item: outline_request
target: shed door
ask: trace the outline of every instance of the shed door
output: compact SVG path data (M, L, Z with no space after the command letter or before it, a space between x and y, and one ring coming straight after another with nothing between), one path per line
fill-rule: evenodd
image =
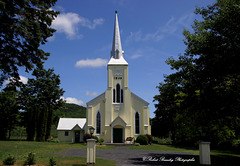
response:
M80 142L80 131L75 131L75 142L78 143Z

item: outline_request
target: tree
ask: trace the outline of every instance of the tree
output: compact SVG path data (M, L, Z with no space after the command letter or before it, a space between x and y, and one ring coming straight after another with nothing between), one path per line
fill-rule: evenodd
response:
M0 140L6 140L7 138L7 131L8 133L8 139L10 139L11 133L11 131L15 128L18 123L19 108L19 104L17 95L18 91L17 91L16 87L11 84L7 84L9 85L1 92L0 93Z
M213 146L222 144L235 138L239 138L240 118L239 107L240 109L240 67L238 63L240 59L240 0L218 0L216 3L205 8L196 8L196 14L202 15L203 21L194 21L193 27L194 33L184 29L185 42L187 47L184 55L180 55L178 59L169 58L167 62L176 72L167 76L165 82L158 87L160 94L155 96L155 100L158 101L155 112L156 118L162 116L170 120L175 132L175 142L180 143L195 143L201 139L211 141ZM171 93L172 98L168 102L163 99L171 90L170 85L174 84L176 90L174 97ZM169 116L165 115L169 110L164 106L158 104L162 102L168 106L174 105L172 110L174 113ZM162 87L168 87L166 90Z
M34 140L35 134L36 132L36 141L45 141L50 135L51 126L52 122L53 115L53 111L59 108L63 104L63 100L60 98L64 92L62 88L60 88L60 76L55 74L53 69L46 70L41 68L33 70L33 76L35 76L35 79L29 79L27 84L21 87L21 97L23 105L25 112L25 117L27 129L28 140Z
M32 70L35 66L42 67L42 65L49 55L49 54L40 49L40 44L45 44L48 37L52 36L55 30L50 27L53 20L59 13L51 9L55 4L57 0L42 1L30 0L2 0L0 3L0 20L1 24L0 29L0 88L2 85L3 81L8 78L13 77L17 81L19 80L18 67L25 67L26 72Z

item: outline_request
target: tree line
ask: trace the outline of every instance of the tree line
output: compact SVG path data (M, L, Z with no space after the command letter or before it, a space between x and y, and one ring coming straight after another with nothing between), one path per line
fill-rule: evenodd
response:
M33 74L34 78L28 79L27 84L21 84L20 88L15 85L17 83L12 80L3 90L0 94L0 98L1 102L0 107L0 127L1 125L0 134L0 139L5 140L7 135L10 137L11 135L11 131L17 126L22 126L26 127L27 139L29 141L44 141L48 139L50 135L53 118L54 109L55 110L59 109L64 103L61 97L65 91L60 87L60 76L55 74L53 69L34 69Z
M62 105L63 101L60 97L62 96L64 92L62 88L60 88L60 76L55 74L53 69L44 69L44 63L50 55L50 53L45 52L39 47L46 43L48 38L52 36L56 29L51 28L52 21L56 18L59 12L52 9L57 0L40 1L32 0L0 0L0 20L1 24L0 29L0 86L1 90L0 95L0 139L6 139L7 133L10 137L13 128L17 125L26 127L28 140L44 141L50 136L50 132L52 120L53 112ZM19 67L24 68L26 72L31 72L34 78L28 79L27 85L20 82ZM3 89L3 84L5 80L9 80L11 82Z
M166 76L163 82L158 85L159 94L154 97L155 105L156 109L155 116L152 121L152 134L161 137L171 137L175 144L188 145L195 145L200 141L211 141L211 146L228 146L233 140L240 139L240 45L240 0L217 0L215 3L206 7L196 8L195 13L202 17L201 21L195 20L192 26L193 32L185 29L183 33L185 37L184 41L186 48L184 55L179 55L178 59L169 58L166 62L174 72Z

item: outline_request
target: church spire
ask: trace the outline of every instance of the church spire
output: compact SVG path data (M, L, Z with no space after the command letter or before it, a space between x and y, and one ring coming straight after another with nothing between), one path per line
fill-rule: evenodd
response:
M117 13L117 11L115 11L115 19L114 28L113 41L112 45L111 58L117 59L121 59L119 58L123 57L123 53L121 43L119 28Z

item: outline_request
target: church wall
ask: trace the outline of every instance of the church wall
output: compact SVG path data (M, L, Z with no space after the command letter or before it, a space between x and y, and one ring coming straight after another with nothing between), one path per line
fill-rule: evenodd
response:
M105 128L104 133L105 131L103 138L106 143L110 143L111 141L111 126L107 125L109 126L105 126Z
M151 134L151 128L149 116L149 107L146 107L145 105L144 110L145 114L144 119L144 123L145 133L149 134L150 136Z
M132 130L131 130L134 136L137 137L138 135L139 134L135 134L135 114L137 111L140 115L140 134L143 134L144 135L148 133L148 129L144 126L147 120L145 119L148 119L148 116L145 116L148 114L146 109L144 109L144 104L138 100L134 97L132 97L132 120L133 124L132 126Z
M105 113L105 104L102 98L99 102L94 105L92 113L92 118L93 120L92 125L96 130L96 115L98 111L100 111L101 119L101 131L104 131L105 123L105 117L104 119ZM100 134L96 134L94 135L98 135Z
M86 115L87 114L86 118L87 116L86 120L85 133L89 133L89 129L92 125L93 127L93 119L92 110L93 110L92 106L88 106L87 109Z
M105 93L106 102L105 103L105 126L108 125L106 126L110 125L111 121L112 123L112 92L111 88L108 88Z
M124 119L127 124L127 125L131 125L132 124L131 117L131 102L132 104L131 93L130 91L127 87L124 91L124 103L122 113L124 114L122 115Z

